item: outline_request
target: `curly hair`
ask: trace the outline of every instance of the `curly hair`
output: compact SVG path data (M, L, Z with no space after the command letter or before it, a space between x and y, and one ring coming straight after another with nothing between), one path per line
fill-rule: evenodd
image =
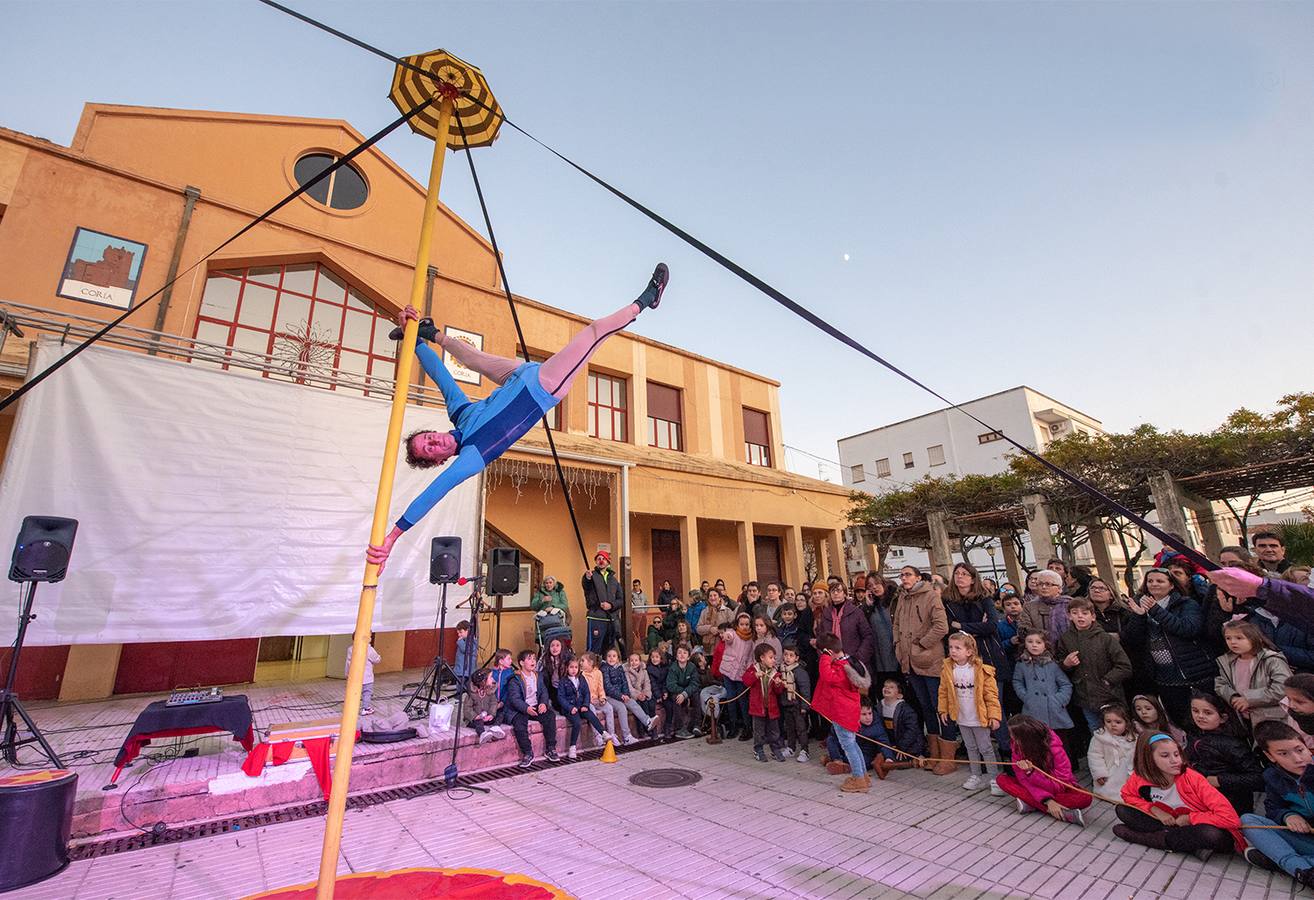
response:
M417 469L425 469L432 468L447 460L437 461L417 456L414 450L413 439L422 434L434 432L434 428L420 428L407 435L404 442L406 463L411 467Z

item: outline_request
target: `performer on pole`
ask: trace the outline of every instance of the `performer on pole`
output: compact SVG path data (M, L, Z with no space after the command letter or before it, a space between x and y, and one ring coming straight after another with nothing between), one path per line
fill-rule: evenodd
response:
M440 335L431 319L420 320L416 354L425 372L440 387L453 428L449 433L423 430L412 433L405 441L406 460L414 468L429 468L452 462L407 508L381 546L369 545L366 559L383 567L397 539L436 505L454 486L477 474L535 426L541 418L566 396L576 376L606 339L631 324L643 309L657 307L670 276L666 264L658 264L646 289L635 301L584 328L561 350L541 364L500 357L478 350L465 342ZM450 352L459 362L499 385L487 398L471 401L452 377L439 356L428 344L430 340ZM401 325L420 316L414 308L407 305L400 318ZM400 329L393 332L394 340L400 335Z

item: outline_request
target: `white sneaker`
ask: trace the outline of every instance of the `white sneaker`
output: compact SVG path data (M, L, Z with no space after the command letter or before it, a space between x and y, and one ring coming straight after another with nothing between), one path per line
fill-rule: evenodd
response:
M576 745L571 745L568 749L567 756L571 761L577 759L577 749Z
M478 741L479 745L482 745L495 739L495 737L490 729L482 732L479 736Z
M629 735L622 740L625 745L631 745L636 744L640 742L638 738L633 735Z
M975 774L971 774L962 784L962 789L969 791L979 791L983 786L983 776Z
M1006 792L992 779L989 785L990 794L997 797L1006 795Z
M806 763L810 760L806 750L800 750L796 757L796 761L800 763Z
M786 746L781 749L781 754L786 757L790 757L793 756L793 751L790 747Z
M501 740L507 736L503 726L495 725L489 727L488 731L494 735L494 739Z
M1033 811L1031 807L1026 804L1020 799L1015 798L1016 809L1019 814L1026 814Z

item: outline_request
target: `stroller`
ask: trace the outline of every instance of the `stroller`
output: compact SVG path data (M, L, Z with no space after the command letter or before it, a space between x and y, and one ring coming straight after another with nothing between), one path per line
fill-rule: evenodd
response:
M564 615L559 609L545 609L536 616L536 623L540 654L552 640L557 639L561 640L564 648L571 649L572 631L566 624Z

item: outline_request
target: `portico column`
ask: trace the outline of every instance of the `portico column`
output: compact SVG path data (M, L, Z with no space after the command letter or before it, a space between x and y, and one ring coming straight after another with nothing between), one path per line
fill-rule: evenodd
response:
M1116 585L1117 572L1114 568L1107 540L1107 533L1098 520L1090 520L1087 524L1089 535L1089 541L1096 565L1098 575L1110 585Z
M1044 568L1049 559L1056 553L1050 525L1049 513L1044 495L1040 494L1032 494L1024 497L1022 503L1037 567Z
M950 577L953 565L952 550L947 529L945 514L941 511L934 511L927 514L927 522L930 540L930 554L933 569L941 574L947 581Z
M784 579L787 585L797 590L804 580L804 562L802 532L800 525L791 525L785 527Z
M697 519L693 516L684 516L679 519L679 531L681 547L681 564L683 584L686 599L689 591L697 589L701 582L701 573Z
M1162 471L1149 476L1149 482L1153 501L1159 523L1163 530L1176 534L1189 543L1189 535L1183 510L1183 501L1176 483L1170 472Z
M1012 533L1000 536L1000 541L1007 578L1013 584L1020 590L1024 587L1022 571Z
M755 556L754 535L752 522L746 521L736 522L741 569L741 584L756 579L757 564Z
M844 561L842 533L840 529L831 529L826 532L825 542L827 562L827 576L836 575L847 583L848 579Z

